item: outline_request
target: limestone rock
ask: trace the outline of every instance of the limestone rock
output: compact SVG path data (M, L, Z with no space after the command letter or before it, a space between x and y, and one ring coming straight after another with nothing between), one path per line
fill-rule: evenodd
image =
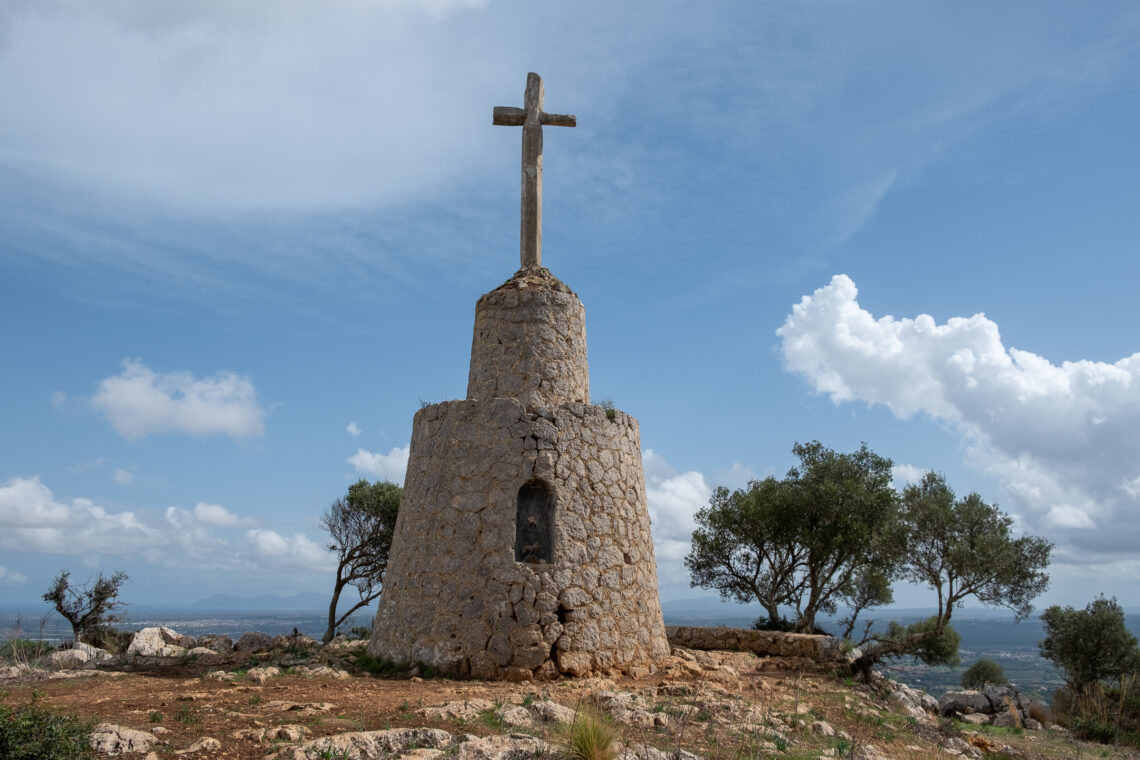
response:
M72 649L83 652L87 655L89 660L94 660L98 661L111 659L112 655L107 650L87 644L86 642L73 642Z
M228 636L223 635L207 634L197 638L197 646L207 648L221 654L226 654L233 651L234 645L232 639Z
M810 724L810 729L813 734L824 737L831 737L835 735L835 730L827 721L816 721Z
M274 756L282 760L318 760L322 758L335 757L344 760L372 760L376 758L387 758L402 754L414 748L444 749L451 744L452 738L450 734L442 730L426 728L406 728L375 731L345 733L309 741L298 747L287 749Z
M272 678L280 675L280 669L274 666L269 666L265 667L257 667L249 669L246 674L247 679L254 681L260 684L262 684Z
M532 703L528 708L539 720L546 722L555 722L569 724L574 720L575 714L575 710L550 700L540 700Z
M472 699L468 700L449 702L442 705L421 708L416 710L417 714L429 720L444 721L469 721L478 718L482 713L495 709L495 703L484 699Z
M53 668L60 670L64 670L82 667L88 662L89 656L85 651L78 649L67 649L50 653L48 657L49 665Z
M187 649L180 642L190 638L182 636L172 629L164 627L149 627L136 632L127 650L127 654L148 657L170 657L184 655Z
M273 639L266 634L259 632L245 632L233 646L234 651L245 653L253 653L268 650L272 645Z
M989 713L991 709L991 703L984 693L974 690L965 690L967 691L948 692L940 696L938 704L939 712L943 715L952 715L956 713L966 714L971 713Z
M175 755L185 755L203 752L214 752L221 748L221 742L215 738L209 737L201 737L192 743L188 748L174 752Z
M958 719L965 723L973 725L988 725L991 719L990 716L982 713L968 713L966 714L960 715Z
M149 751L151 746L158 741L156 736L148 732L133 729L108 723L99 723L93 729L90 737L91 747L96 751L103 754L114 756L126 753L144 753Z

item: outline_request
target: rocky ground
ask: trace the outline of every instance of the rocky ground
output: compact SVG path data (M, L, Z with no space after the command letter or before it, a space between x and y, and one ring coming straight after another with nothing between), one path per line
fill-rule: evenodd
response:
M1032 719L1015 692L967 693L938 700L883 678L874 688L852 684L841 672L805 660L677 649L660 670L641 679L599 678L517 683L449 680L412 674L378 677L361 671L361 642L338 642L322 649L303 637L228 641L191 641L168 630L154 629L131 654L111 657L97 650L54 655L37 663L48 668L0 667L0 703L12 706L34 700L53 711L98 720L93 740L99 754L134 758L278 758L290 760L333 758L512 760L565 756L568 726L592 710L616 727L621 760L788 758L792 760L926 760L935 757L1001 760L1136 756L1128 751L1075 741L1059 727L1024 728Z

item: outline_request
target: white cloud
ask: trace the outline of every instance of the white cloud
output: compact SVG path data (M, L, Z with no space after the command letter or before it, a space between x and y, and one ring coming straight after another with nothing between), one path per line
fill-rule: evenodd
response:
M285 562L294 567L319 572L328 572L334 570L336 565L332 553L309 539L303 533L297 533L290 537L285 537L272 530L260 529L246 531L254 551L260 557L279 562Z
M658 564L659 581L663 584L688 584L688 573L681 561L689 552L692 533L696 526L694 519L695 512L708 504L712 491L702 473L691 471L679 474L668 465L664 458L650 449L643 451L643 468L646 480L646 499L651 520L655 554Z
M161 540L161 534L142 523L132 511L110 513L87 499L77 498L68 503L56 501L51 490L41 483L38 477L18 478L8 479L0 488L0 548L17 551L37 551L57 554L106 553L125 553Z
M68 402L68 397L66 393L62 391L54 391L48 399L51 405L57 408L64 406Z
M133 484L133 474L126 470L118 467L113 474L113 479L116 484L127 486Z
M346 432L355 439L355 438L359 437L362 431L355 422L350 422L346 428Z
M230 372L220 372L212 377L197 378L187 372L155 373L140 360L127 360L123 362L120 374L102 380L91 402L94 408L103 414L118 433L133 441L154 433L182 432L194 435L224 434L237 439L263 435L263 421L266 411L259 402L253 384L249 379Z
M251 575L301 575L328 572L331 562L325 549L299 532L287 539L271 530L253 528L259 521L241 517L220 505L200 502L190 511L173 505L163 510L110 511L85 498L60 501L38 477L16 478L0 484L0 550L77 556L92 565L100 555L139 560L181 571ZM0 576L0 583L16 583L22 575ZM215 532L219 529L248 528L238 535Z
M357 453L346 460L360 473L374 478L387 480L402 485L405 477L410 449L410 445L402 448L396 446L386 454L372 452L362 448L358 449Z
M836 275L828 285L803 298L777 332L787 369L803 375L817 392L828 394L835 404L856 401L885 406L903 420L920 413L949 424L967 442L969 463L998 477L1026 529L1047 534L1059 543L1058 559L1102 561L1110 556L1133 553L1140 542L1140 496L1132 486L1140 475L1140 438L1134 434L1140 425L1140 353L1110 363L1084 360L1054 364L1042 356L1003 345L997 325L982 313L938 324L928 315L899 319L888 315L877 319L858 304L855 283L844 275Z
M901 491L906 485L919 482L929 470L908 464L895 464L892 469L892 478L893 484L896 489Z
M193 511L196 520L205 525L221 527L252 527L257 525L258 521L253 518L241 518L220 505L198 502Z
M9 570L3 566L0 566L0 585L17 585L27 582L27 577L21 573Z

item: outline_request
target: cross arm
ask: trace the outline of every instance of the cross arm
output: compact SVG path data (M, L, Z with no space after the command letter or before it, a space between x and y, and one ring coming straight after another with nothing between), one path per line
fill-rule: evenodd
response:
M514 126L522 126L525 122L526 113L524 109L513 107L496 106L493 110L493 125Z
M543 112L539 115L541 124L545 125L565 127L576 127L576 115L552 114Z

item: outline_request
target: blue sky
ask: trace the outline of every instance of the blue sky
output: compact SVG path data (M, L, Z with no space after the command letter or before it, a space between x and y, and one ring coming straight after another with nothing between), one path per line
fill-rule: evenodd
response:
M420 404L464 396L474 302L517 268L519 131L490 126L493 105L521 105L526 71L545 77L547 110L578 115L577 129L546 129L544 263L586 303L593 394L640 418L663 599L692 596L682 563L694 514L714 488L788 470L793 442L815 439L842 451L864 442L895 461L900 484L926 469L941 470L960 493L976 490L1015 517L1018 528L1056 541L1052 588L1038 603L1084 604L1100 591L1140 606L1140 301L1140 212L1140 12L1133 4L786 2L539 3L462 0L204 2L17 0L0 8L0 600L35 601L56 572L128 571L128 601L185 603L219 592L247 595L330 589L333 569L317 522L322 509L358 477L401 479L413 414ZM928 604L923 591L901 591L900 604Z

